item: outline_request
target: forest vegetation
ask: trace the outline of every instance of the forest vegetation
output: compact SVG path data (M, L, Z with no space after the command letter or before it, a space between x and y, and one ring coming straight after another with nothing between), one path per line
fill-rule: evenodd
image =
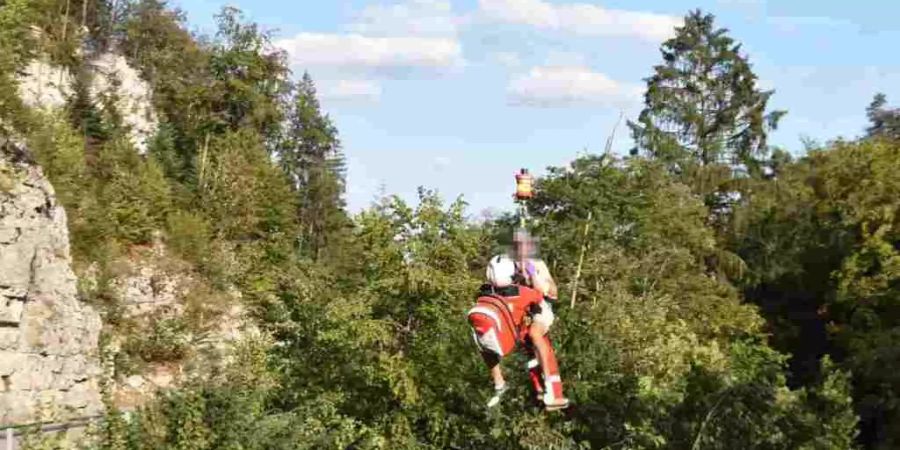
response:
M261 333L236 344L232 366L165 392L127 416L113 408L94 445L103 449L583 449L802 449L897 448L900 444L900 125L900 113L878 94L865 112L870 124L863 136L791 149L773 148L766 139L786 111L773 110L738 42L708 14L691 10L674 37L662 44L659 65L648 69L643 113L628 124L636 145L630 153L585 155L538 178L531 212L544 255L562 290L553 336L572 409L551 415L530 407L522 361L510 357L513 393L496 411L483 406L492 389L464 318L482 279L488 257L508 246L515 220L510 214L477 223L469 217L464 199L448 202L424 186L415 205L389 194L355 215L344 205L346 175L339 131L319 103L313 78L289 71L286 55L272 45L272 37L232 7L220 11L214 36L192 34L183 14L161 0L0 0L0 121L3 133L20 137L44 169L68 215L75 269L80 276L91 266L112 277L117 258L158 238L204 283L191 299L193 309L215 311L218 294L234 288ZM112 98L90 94L83 79L90 56L109 51L122 53L152 89L152 103L161 124L143 154L136 150ZM68 69L74 76L73 94L58 111L30 109L16 93L17 75L36 58ZM201 313L161 322L113 363L118 377L144 362L177 360L190 351L178 337ZM103 313L104 333L129 333L118 300L102 282L80 294ZM587 250L577 286L573 283L582 246Z

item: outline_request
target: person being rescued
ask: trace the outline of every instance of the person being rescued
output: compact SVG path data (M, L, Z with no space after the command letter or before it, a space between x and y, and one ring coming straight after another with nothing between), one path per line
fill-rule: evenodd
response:
M536 244L525 228L520 228L514 232L514 260L516 264L516 275L515 282L532 288L540 292L542 298L532 317L528 333L536 349L539 362L543 368L556 363L553 349L548 336L549 330L555 319L552 307L558 297L558 292L556 284L545 262L537 257ZM554 360L550 360L551 356Z
M468 317L473 330L473 336L489 369L496 393L488 403L488 407L496 406L507 389L500 365L500 359L513 352L520 343L530 357L527 363L530 380L539 400L548 411L566 408L570 402L563 395L558 366L552 346L547 334L554 318L549 305L555 297L555 286L550 277L545 265L539 262L528 269L528 260L521 251L528 248L517 244L516 256L522 256L522 265L503 254L492 257L486 270L487 284L482 286L476 306L469 311ZM529 281L534 287L526 285Z

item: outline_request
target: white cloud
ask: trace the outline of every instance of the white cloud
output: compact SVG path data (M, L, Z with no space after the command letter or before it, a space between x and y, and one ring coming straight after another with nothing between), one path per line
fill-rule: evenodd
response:
M510 103L514 105L548 107L583 105L594 105L616 107L627 107L639 100L642 90L641 86L618 82L601 73L593 71L586 67L542 66L532 68L528 73L515 78L508 85L507 92Z
M657 43L674 34L674 28L682 23L682 18L647 12L608 9L595 5L584 3L552 4L542 0L479 0L480 12L482 17L490 21L505 23L528 25L536 28L561 31L586 36L611 36L634 37L650 42Z
M377 81L371 80L326 80L318 84L318 92L321 97L327 101L335 101L359 103L376 103L380 100L382 92L382 87Z
M348 27L351 31L369 36L407 36L432 37L452 37L457 35L459 20L453 13L449 0L406 0L408 1L387 5L379 4L367 6L357 14L356 21Z
M294 65L305 68L314 67L324 67L333 69L354 71L358 70L383 71L419 69L443 71L455 69L463 65L462 51L458 40L447 38L402 37L373 37L357 34L301 33L291 38L284 39L276 42L277 46L287 51Z
M315 73L321 98L332 103L377 103L383 94L380 80L387 78L404 78L410 76L430 76L456 72L465 66L461 45L457 35L460 18L455 15L449 0L401 0L389 3L367 5L355 14L351 22L342 26L339 31L322 33L304 32L276 41L275 45L287 51L292 68L298 72L308 70Z

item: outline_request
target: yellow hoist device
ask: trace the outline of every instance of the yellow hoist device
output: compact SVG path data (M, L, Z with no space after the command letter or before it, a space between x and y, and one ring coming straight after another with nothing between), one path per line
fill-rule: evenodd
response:
M516 199L522 201L530 199L533 197L533 178L530 174L527 169L523 168L515 175L516 182L516 193L515 195Z
M534 179L533 177L526 168L521 168L519 172L515 175L516 183L516 191L514 197L519 206L519 225L520 229L524 230L526 225L527 215L527 201L533 198L534 193L533 189L534 185Z

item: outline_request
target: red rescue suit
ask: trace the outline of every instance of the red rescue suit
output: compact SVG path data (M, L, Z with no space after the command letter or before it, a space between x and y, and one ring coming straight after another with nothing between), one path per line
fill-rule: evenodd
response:
M526 315L544 299L540 292L527 286L514 285L504 288L493 289L488 285L482 287L475 306L468 313L468 319L473 331L473 337L486 363L491 367L499 362L501 358L513 352L518 344L522 344L528 357L527 368L535 392L552 392L555 398L562 398L562 385L555 355L552 350L552 345L547 346L551 349L548 358L548 379L544 380L544 374L534 350L525 320ZM549 343L549 339L546 335L540 338L545 340Z

